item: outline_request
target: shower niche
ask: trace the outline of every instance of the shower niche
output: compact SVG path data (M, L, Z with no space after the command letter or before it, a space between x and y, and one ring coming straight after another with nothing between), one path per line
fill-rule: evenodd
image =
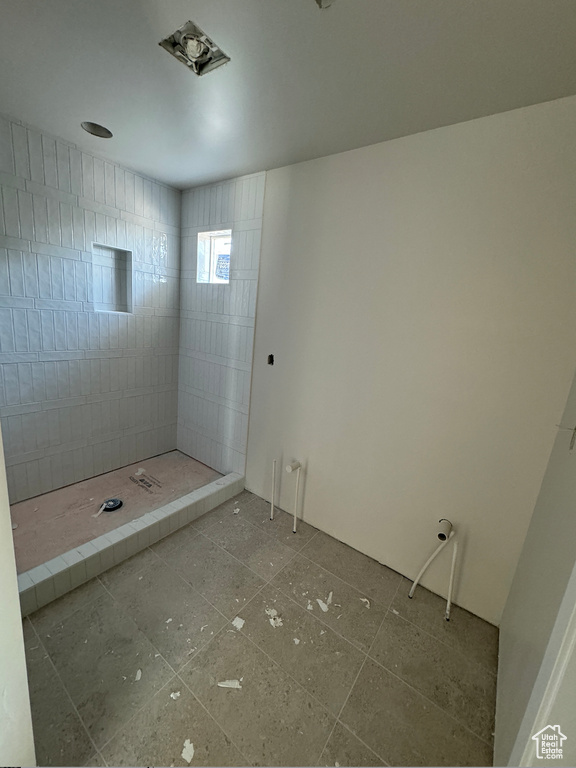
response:
M93 298L95 311L132 313L132 252L114 247L93 243L92 250Z

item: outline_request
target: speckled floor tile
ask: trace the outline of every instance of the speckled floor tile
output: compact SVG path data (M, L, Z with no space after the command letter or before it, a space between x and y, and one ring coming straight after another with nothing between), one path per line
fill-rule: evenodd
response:
M235 558L202 534L173 552L166 560L167 564L183 577L195 589L227 617L233 618L250 598L255 594L265 581Z
M231 518L225 518L204 532L206 536L246 565L264 579L269 581L294 555L294 551L277 541L242 518L238 515Z
M337 723L320 758L318 765L323 767L338 766L342 768L360 766L384 766L388 765L345 727L339 723Z
M224 617L180 576L159 559L138 573L134 573L109 586L112 595L120 603L142 632L175 670L189 661L193 652L204 645L227 622Z
M106 589L111 589L115 584L122 583L124 579L134 574L138 574L153 563L158 562L157 555L147 548L116 566L101 574L98 578Z
M490 742L493 729L496 689L494 676L487 674L484 667L400 617L389 611L376 637L370 653L373 658L464 724L481 738Z
M493 716L498 630L454 605L450 624L443 620L445 601L420 587L411 601L407 597L410 581L299 520L297 535L291 534L292 517L278 510L274 522L269 521L269 504L245 491L193 523L32 615L24 624L25 640L38 759L42 765L189 765L182 753L186 743L191 765L373 766L386 765L490 765L492 757L490 731ZM240 687L219 687L225 680L237 680Z
M412 599L408 598L408 593L412 584L408 579L403 579L391 606L400 615L451 646L460 650L466 655L482 664L495 675L497 670L498 656L498 629L484 620L453 604L449 623L444 619L446 600L422 587L418 586Z
M179 678L174 678L157 693L135 716L122 731L113 738L102 751L103 757L110 766L189 766L245 766L249 764L213 719L186 688Z
M65 690L44 647L38 639L29 623L25 621L24 630L27 666L33 727L37 764L41 766L82 766L95 750L83 724Z
M41 638L67 690L96 746L106 743L114 734L150 697L153 693L165 684L173 673L151 644L109 595L104 595L78 611Z
M275 660L307 690L319 699L333 714L337 716L350 690L365 657L359 650L312 616L310 612L296 604L279 590L266 586L239 615L245 622L242 631Z
M29 618L36 629L39 633L46 632L53 626L68 618L79 609L84 607L90 602L106 593L106 591L98 579L95 578L61 597L35 612L30 615Z
M306 558L298 555L272 580L272 584L291 597L300 605L327 624L342 636L362 650L367 651L385 615L385 608ZM318 601L324 603L325 611Z
M387 608L394 596L402 578L399 574L365 555L320 531L301 551L302 554L375 600Z
M279 667L241 633L223 631L180 672L180 676L247 758L257 766L306 766L317 762L334 724L334 718ZM219 687L218 683L229 680L239 680L240 689Z
M492 748L443 711L388 671L368 659L362 669L340 718L344 723L391 766L487 766L492 764Z

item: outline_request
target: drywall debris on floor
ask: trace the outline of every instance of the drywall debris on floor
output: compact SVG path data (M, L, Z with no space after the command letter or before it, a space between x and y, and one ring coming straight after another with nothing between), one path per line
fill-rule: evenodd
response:
M236 508L234 508L233 512L235 515L239 514L240 510L237 506Z
M140 669L138 669L135 676L135 680L136 682L140 680L142 676L142 670Z
M208 624L206 625L201 626L200 631L203 632L205 628L209 626Z
M141 476L141 475L146 473L146 471L144 468L140 468L133 474L136 476Z
M311 601L309 600L308 599L307 610L312 611L313 609L313 605Z
M364 606L369 609L371 606L370 600L366 598L359 598L361 602L362 602L366 605Z
M181 696L181 692L180 691L170 692L170 696L173 700L177 700Z
M184 760L189 764L190 764L194 756L195 751L193 743L187 738L184 743L183 748L181 755Z
M398 611L395 609L391 609L393 614L398 615L400 615Z
M300 639L296 638L293 638L293 641L295 645L301 644L300 643Z
M265 612L269 617L269 622L271 626L275 628L283 626L283 622L281 617L278 614L277 610L273 608L266 608Z
M167 624L171 623L173 620L172 618L168 618L165 622Z
M241 630L245 624L245 620L240 617L236 616L232 622L232 624L237 630Z
M241 681L244 679L240 677L240 680L236 679L232 679L223 681L217 683L217 686L223 688L238 689L242 689Z
M326 602L325 602L317 598L316 601L320 607L323 612L327 612L329 606L332 602L333 594L332 590L327 597Z

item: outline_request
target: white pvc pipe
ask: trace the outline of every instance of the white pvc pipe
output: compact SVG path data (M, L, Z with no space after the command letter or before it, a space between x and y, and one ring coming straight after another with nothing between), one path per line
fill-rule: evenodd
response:
M298 466L297 470L296 479L295 499L294 504L294 514L293 529L293 533L296 533L297 517L298 498L299 492L299 484L300 478L301 466Z
M421 569L416 578L409 592L409 597L412 598L415 590L421 578L431 563L452 538L456 534L452 530L447 539L442 542L433 553L426 562Z
M458 547L458 542L456 539L454 543L449 586L445 616L446 621L450 620L451 603L452 599L452 594L454 579L456 562Z
M271 505L270 520L274 520L274 510L275 488L275 482L276 464L276 460L273 460L272 473L272 484L271 501Z
M286 466L287 473L296 472L296 486L295 491L294 510L293 533L296 533L297 517L298 496L299 492L299 483L300 477L301 463L295 460Z

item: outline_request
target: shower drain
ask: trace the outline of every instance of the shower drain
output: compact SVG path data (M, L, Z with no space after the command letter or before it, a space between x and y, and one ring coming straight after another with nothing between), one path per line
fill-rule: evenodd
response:
M108 512L114 511L122 507L123 503L121 499L116 498L112 498L106 500L103 504L103 511Z

